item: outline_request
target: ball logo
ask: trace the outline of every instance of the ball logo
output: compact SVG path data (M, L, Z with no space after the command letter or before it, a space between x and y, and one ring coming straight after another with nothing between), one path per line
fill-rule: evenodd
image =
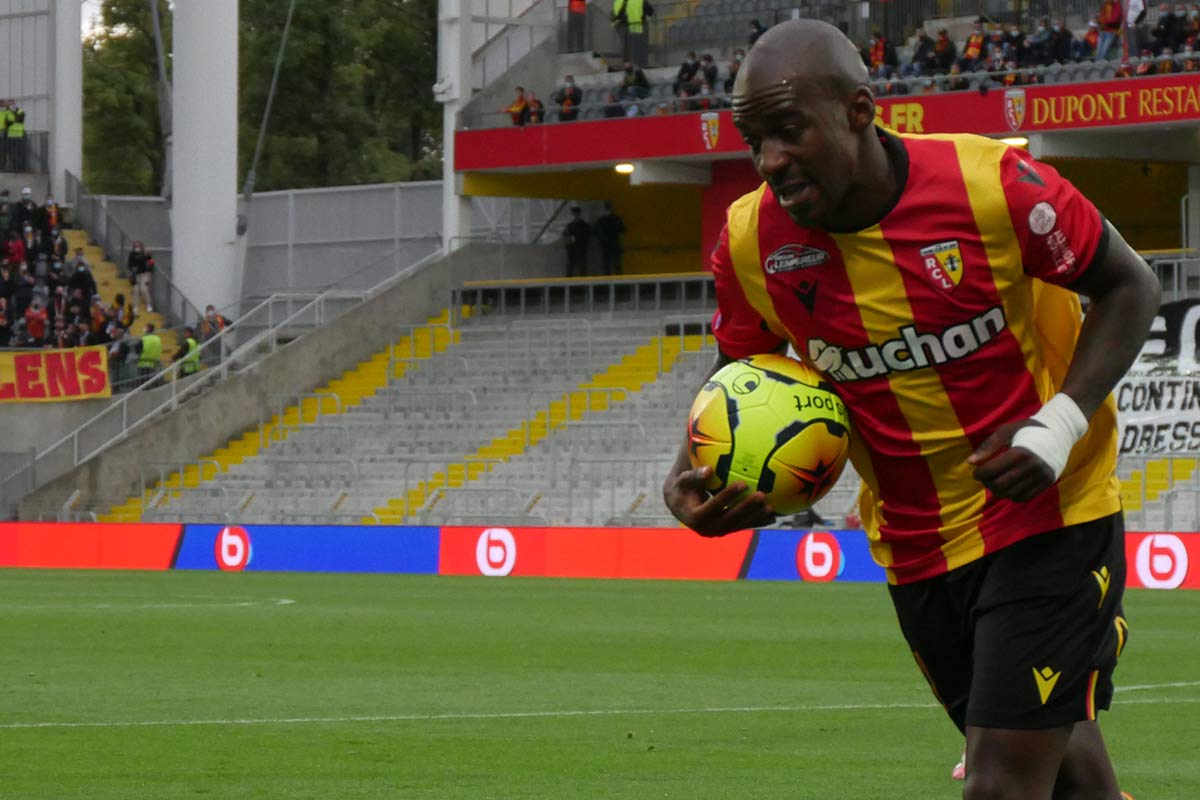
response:
M1182 584L1188 573L1188 554L1184 544L1177 536L1167 533L1147 535L1138 547L1135 560L1135 567L1139 578L1145 587L1155 589L1176 589Z
M487 576L505 576L511 572L516 561L517 547L513 534L505 528L490 528L484 530L478 538L476 548L476 563L481 574Z
M829 532L813 532L804 536L798 544L796 554L796 564L799 575L805 582L829 582L834 580L843 572L845 559L837 539Z
M218 568L223 571L243 571L251 559L252 551L251 541L248 533L244 528L235 526L222 527L217 536L215 543L215 557Z

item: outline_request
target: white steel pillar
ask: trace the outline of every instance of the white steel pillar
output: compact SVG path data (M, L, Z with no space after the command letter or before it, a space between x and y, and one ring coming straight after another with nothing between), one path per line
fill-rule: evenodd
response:
M438 80L434 87L435 100L443 104L443 176L442 199L442 244L447 251L459 248L471 229L471 200L461 194L461 183L454 169L455 150L454 141L458 113L470 101L473 91L473 80L471 72L472 32L472 0L439 0L439 13Z
M53 104L49 166L51 190L60 203L66 199L65 176L67 171L80 178L82 171L82 71L81 0L56 0L52 5L54 28L54 51L52 100Z
M175 0L173 33L172 172L172 280L198 309L210 304L226 308L239 300L242 280L237 238L237 156L238 0Z

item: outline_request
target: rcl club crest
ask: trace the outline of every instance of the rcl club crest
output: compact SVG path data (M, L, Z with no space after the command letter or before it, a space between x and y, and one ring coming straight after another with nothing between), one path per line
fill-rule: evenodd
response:
M1010 89L1005 91L1004 100L1005 120L1012 131L1020 130L1026 115L1026 94L1024 89Z
M705 112L700 115L701 127L701 133L707 150L712 150L716 147L719 137L719 112Z

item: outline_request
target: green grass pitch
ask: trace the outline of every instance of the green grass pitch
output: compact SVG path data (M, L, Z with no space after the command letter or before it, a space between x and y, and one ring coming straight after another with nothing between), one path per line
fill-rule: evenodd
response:
M961 740L932 701L900 638L883 586L876 585L575 581L342 575L0 571L0 797L106 800L145 798L515 798L956 798L962 789L948 778ZM1200 799L1200 593L1138 591L1126 596L1133 634L1117 678L1126 687L1103 722L1123 785L1140 800Z

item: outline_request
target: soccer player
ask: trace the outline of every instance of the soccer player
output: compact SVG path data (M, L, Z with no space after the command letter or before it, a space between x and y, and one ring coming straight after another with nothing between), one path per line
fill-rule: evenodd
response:
M796 19L773 27L754 45L734 84L733 119L765 184L732 204L712 261L719 307L712 326L721 349L717 363L794 346L841 394L855 423L851 458L865 485L860 511L876 559L885 567L901 629L926 680L967 741L965 798L1117 800L1121 795L1095 716L1111 702L1113 671L1127 634L1121 603L1125 578L1123 521L1115 476L1116 418L1110 391L1137 355L1160 303L1160 288L1148 267L1084 197L1052 169L999 142L971 135L901 136L875 126L875 104L862 61L845 35L826 23ZM685 445L664 484L664 499L678 520L705 536L768 524L774 516L763 495L737 483L712 494L703 489L710 469L691 469ZM1093 301L1084 319L1077 292Z

